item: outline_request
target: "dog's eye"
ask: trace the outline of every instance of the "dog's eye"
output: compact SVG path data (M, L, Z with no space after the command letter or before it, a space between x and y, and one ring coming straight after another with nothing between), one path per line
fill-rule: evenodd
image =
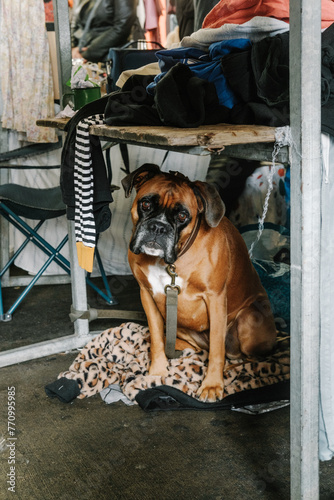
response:
M187 212L183 211L179 212L177 217L180 222L185 222L188 216Z
M144 211L146 211L150 210L151 206L151 204L148 200L144 200L141 202L141 206Z

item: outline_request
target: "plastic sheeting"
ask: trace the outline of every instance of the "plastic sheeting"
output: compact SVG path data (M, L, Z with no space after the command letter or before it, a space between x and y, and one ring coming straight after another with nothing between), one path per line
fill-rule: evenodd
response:
M320 387L319 456L320 460L331 460L334 455L334 351L333 316L332 316L334 297L334 222L333 214L334 206L334 137L322 133L322 148L323 160L321 202L321 255L320 286Z

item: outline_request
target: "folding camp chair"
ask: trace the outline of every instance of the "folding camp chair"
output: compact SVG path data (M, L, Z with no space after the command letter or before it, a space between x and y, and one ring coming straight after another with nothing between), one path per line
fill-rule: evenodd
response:
M5 184L0 187L0 215L21 232L27 238L0 271L0 321L11 321L13 313L25 297L52 262L56 262L66 273L70 275L70 263L60 252L68 240L68 234L59 242L56 248L49 244L38 232L44 221L64 215L66 211L66 207L62 200L60 187L41 189L32 188L15 184ZM1 289L1 277L7 272L18 256L30 241L32 242L48 256L47 260L25 288L20 295L6 312L4 310ZM91 280L89 273L86 278L86 283L90 286L110 305L114 305L118 303L116 299L112 296L97 247L96 248L96 258L103 281L105 292L98 288ZM22 217L38 222L32 227L23 220Z

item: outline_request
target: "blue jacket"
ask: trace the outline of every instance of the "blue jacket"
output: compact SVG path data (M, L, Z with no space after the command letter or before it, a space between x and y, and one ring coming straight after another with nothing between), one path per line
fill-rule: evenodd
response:
M221 68L221 58L233 52L245 50L251 46L251 42L246 39L235 39L216 42L210 45L208 53L196 48L180 48L158 51L156 55L158 59L161 72L155 79L153 84L148 87L147 91L153 94L156 83L162 78L171 67L180 62L189 66L194 75L209 82L213 82L215 85L220 105L224 106L230 109L237 103L237 99L234 93L229 86Z

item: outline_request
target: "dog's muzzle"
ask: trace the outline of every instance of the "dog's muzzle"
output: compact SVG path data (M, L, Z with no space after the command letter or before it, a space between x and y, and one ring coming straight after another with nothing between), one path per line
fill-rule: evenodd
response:
M133 253L138 254L143 253L157 257L163 258L168 265L176 261L175 236L175 231L169 223L161 220L151 219L146 221L138 222L137 226L130 244L130 249Z

